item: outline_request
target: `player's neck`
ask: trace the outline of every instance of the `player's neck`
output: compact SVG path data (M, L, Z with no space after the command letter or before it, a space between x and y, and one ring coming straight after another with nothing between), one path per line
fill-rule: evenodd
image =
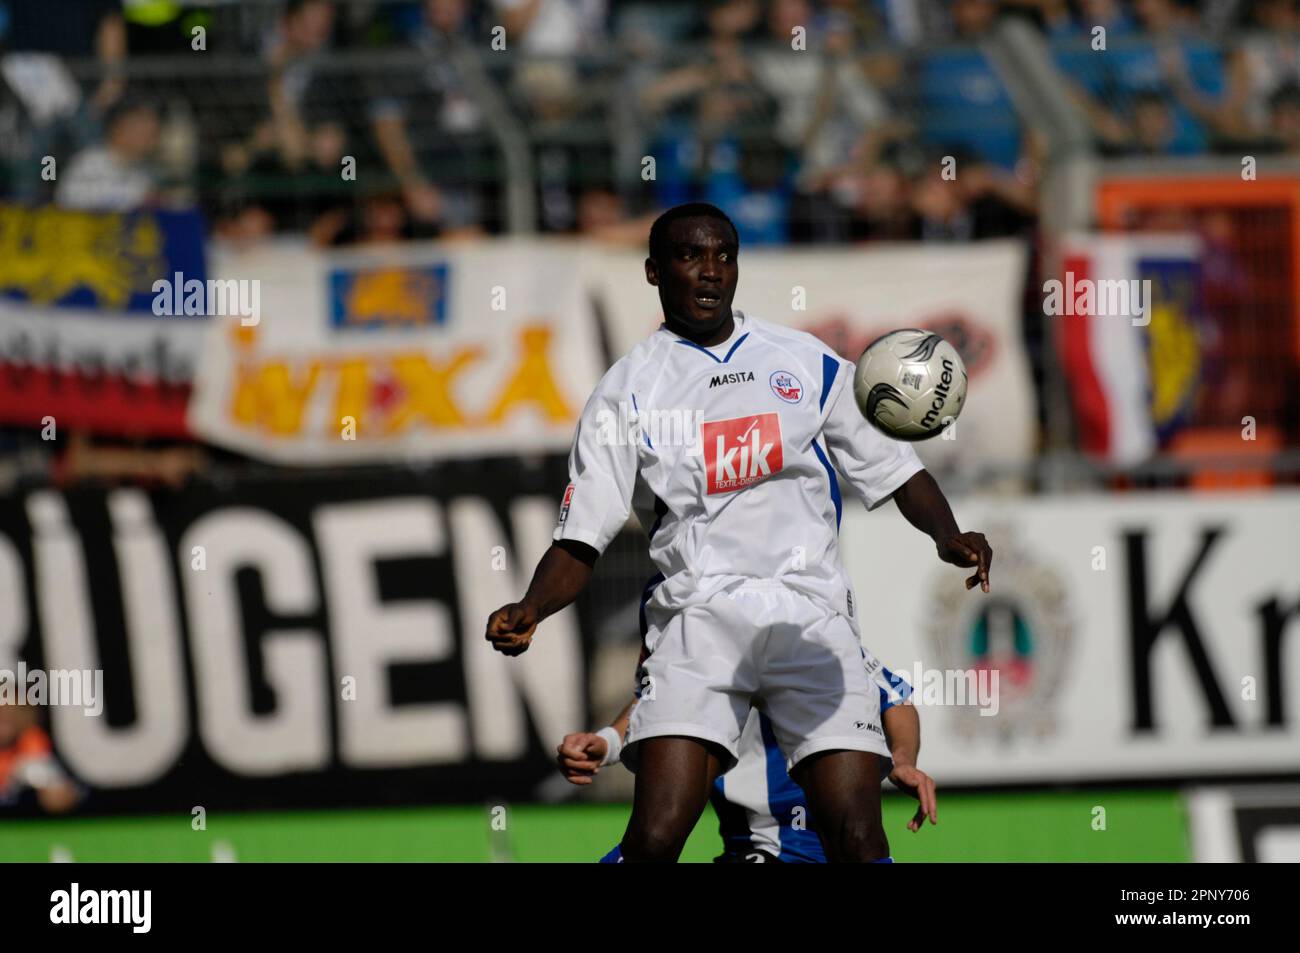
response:
M735 313L731 312L716 328L705 330L693 330L684 322L676 321L668 322L669 329L674 333L703 347L712 347L727 341L734 333L736 324Z

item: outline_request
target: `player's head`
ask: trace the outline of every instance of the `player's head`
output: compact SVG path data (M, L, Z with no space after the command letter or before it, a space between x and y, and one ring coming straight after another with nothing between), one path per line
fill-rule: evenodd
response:
M738 277L738 234L733 223L720 209L705 203L689 203L667 210L650 227L649 256L645 262L647 282L658 288L666 323L675 330L697 333L716 329L729 319Z

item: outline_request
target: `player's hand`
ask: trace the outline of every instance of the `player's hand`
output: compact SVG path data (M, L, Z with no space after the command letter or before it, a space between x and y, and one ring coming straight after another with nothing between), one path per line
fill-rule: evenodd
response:
M919 804L917 811L907 826L909 831L916 832L922 828L925 819L928 815L932 826L937 824L937 804L935 783L929 775L914 766L895 766L888 777L899 790L918 800Z
M502 607L492 613L488 620L485 637L492 645L495 650L507 656L517 656L527 651L539 621L536 609L527 603L513 603Z
M590 784L600 769L601 763L608 751L608 743L596 733L586 732L567 734L557 749L557 763L562 773L567 780L576 785Z
M937 546L939 556L943 561L962 567L976 566L978 571L966 580L966 589L971 589L978 584L985 593L990 592L989 575L993 553L983 533L965 532L943 539Z

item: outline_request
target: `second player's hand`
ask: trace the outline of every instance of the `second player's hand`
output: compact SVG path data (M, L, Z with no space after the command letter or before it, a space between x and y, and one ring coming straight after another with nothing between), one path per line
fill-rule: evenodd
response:
M992 551L984 534L976 532L965 532L944 538L937 544L938 554L943 561L962 567L976 566L976 572L966 580L966 588L971 589L978 584L985 593L990 592L989 575L992 558Z
M919 801L919 807L907 826L910 831L915 832L920 830L927 816L933 826L937 823L937 804L935 783L929 775L914 766L896 766L889 775L891 782L900 790Z
M501 607L490 615L487 625L485 637L492 645L495 650L507 656L518 656L527 650L539 621L537 610L527 603L514 603Z
M567 780L576 785L590 784L598 772L608 750L608 743L599 734L588 732L567 734L557 749L557 763L562 773Z

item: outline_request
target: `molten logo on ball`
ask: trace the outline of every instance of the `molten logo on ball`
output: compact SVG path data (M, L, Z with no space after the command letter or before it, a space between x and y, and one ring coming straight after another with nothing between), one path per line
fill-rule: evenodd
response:
M905 329L888 333L871 344L858 359L854 381L854 396L860 410L872 424L891 437L912 441L928 439L941 432L946 424L958 416L964 404L967 386L966 370L955 349L938 334L918 329Z

